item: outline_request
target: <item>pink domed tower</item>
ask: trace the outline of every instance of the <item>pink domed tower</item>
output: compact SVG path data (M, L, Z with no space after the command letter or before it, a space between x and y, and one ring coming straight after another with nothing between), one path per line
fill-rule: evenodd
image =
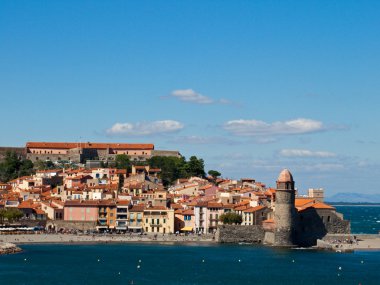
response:
M274 241L274 245L279 246L290 246L294 245L295 218L296 214L295 209L295 190L293 177L288 169L284 169L280 174L277 181L276 197L275 208L275 226Z

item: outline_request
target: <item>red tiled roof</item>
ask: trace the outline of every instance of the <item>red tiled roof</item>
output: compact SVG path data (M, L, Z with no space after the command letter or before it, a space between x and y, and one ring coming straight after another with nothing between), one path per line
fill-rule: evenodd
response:
M259 205L259 206L247 208L247 209L242 212L248 213L252 213L263 209L267 207L263 206Z
M80 148L101 149L105 149L109 148L114 149L128 149L135 150L139 149L146 150L146 149L153 150L154 148L154 144L131 144L109 143L87 143L53 142L27 142L26 145L27 148L45 148L68 149L77 148L82 147Z

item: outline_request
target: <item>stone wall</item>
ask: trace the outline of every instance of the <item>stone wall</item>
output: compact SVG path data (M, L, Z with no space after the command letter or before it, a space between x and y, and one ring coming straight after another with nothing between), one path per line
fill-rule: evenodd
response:
M25 148L21 147L0 147L0 161L2 161L5 157L5 156L8 151L15 152L21 157L25 158L26 157L26 153Z
M162 150L153 150L151 154L153 156L158 156L175 157L181 157L181 153L180 155L179 151Z
M341 216L333 210L329 209L318 209L310 208L298 214L298 225L296 229L296 243L301 246L311 246L316 245L318 239L322 239L328 234L348 234L350 231L350 222L346 220L343 220Z
M90 230L96 230L97 222L75 221L54 220L53 220L46 222L46 230L50 230L48 229L58 231L62 229L69 230L79 230L83 231Z
M265 233L263 227L258 225L251 225L247 226L237 225L223 225L219 227L216 236L216 240L222 243L237 243L241 242L254 243L262 243L264 239Z

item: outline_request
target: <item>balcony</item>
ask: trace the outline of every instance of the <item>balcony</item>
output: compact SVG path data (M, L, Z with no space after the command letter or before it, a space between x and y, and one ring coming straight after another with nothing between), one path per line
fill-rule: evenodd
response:
M116 220L120 220L127 221L128 220L127 216L117 216Z

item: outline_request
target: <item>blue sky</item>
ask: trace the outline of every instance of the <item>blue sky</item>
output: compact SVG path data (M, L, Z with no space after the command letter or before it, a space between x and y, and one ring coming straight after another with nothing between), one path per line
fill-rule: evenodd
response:
M378 110L380 103L380 1L350 1L339 1L0 1L0 91L1 103L0 146L23 146L26 141L61 141L152 142L159 149L176 149L186 156L196 155L205 159L207 169L218 169L226 178L252 177L273 186L279 172L285 167L291 169L301 193L310 187L325 187L328 196L338 192L377 193L380 170L380 116Z

